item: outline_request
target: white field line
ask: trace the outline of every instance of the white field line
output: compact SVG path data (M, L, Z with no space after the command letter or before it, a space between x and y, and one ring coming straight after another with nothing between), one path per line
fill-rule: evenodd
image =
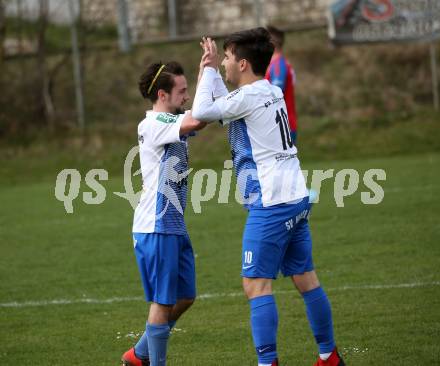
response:
M112 297L114 298L102 299L85 298L75 299L62 299L50 300L32 301L16 302L0 303L0 307L5 308L43 307L53 305L87 304L108 304L122 302L127 302L144 301L144 297ZM326 288L326 291L336 291L359 290L371 290L413 288L440 286L440 281L435 281L431 282L420 282L384 285L363 285L345 286L330 288ZM208 293L199 295L197 298L201 300L229 297L239 297L245 295L241 292L233 292L231 293ZM274 291L275 294L287 294L295 291L292 287L292 290L286 290Z

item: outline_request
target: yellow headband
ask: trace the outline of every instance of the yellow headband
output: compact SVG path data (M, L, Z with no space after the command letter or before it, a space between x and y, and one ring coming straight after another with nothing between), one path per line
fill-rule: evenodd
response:
M148 88L147 94L150 94L152 88L154 84L159 76L161 72L165 66L166 65L162 65L159 69L150 85L149 90Z

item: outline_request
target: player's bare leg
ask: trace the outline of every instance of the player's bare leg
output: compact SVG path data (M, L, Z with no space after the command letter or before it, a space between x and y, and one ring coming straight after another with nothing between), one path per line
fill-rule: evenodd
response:
M291 276L292 281L295 286L297 289L301 294L305 292L310 291L320 286L320 284L319 280L315 271L311 271L309 272L305 272L304 274L296 275Z
M176 322L184 312L185 312L191 307L195 300L196 299L179 299L175 305L173 306L171 311L169 315L169 322Z
M243 283L243 287L245 294L249 300L256 297L268 295L272 295L272 280L264 278L248 278L244 277L242 283Z
M318 277L315 271L311 271L301 274L291 276L292 282L303 297L306 307L306 311L310 326L315 337L316 342L318 345L320 356L314 366L344 366L344 362L338 353L334 341L331 307L326 294L320 285Z

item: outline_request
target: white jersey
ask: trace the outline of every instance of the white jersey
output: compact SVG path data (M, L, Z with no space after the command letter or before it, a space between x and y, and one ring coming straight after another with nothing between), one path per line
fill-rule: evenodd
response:
M186 174L188 170L187 136L179 136L180 128L185 114L176 115L151 111L147 111L145 119L138 126L139 151L143 184L143 191L138 205L135 209L133 227L133 232L144 233L159 233L183 235L187 233L183 215L186 206L187 184Z
M229 124L229 140L231 147L232 157L239 187L243 196L244 203L247 208L266 207L289 202L308 196L304 178L297 155L297 150L291 138L286 106L281 89L262 79L242 87L222 97L213 100L213 85L218 82L218 74L213 68L205 67L204 71L197 90L192 111L193 118L204 121L220 119L223 125Z

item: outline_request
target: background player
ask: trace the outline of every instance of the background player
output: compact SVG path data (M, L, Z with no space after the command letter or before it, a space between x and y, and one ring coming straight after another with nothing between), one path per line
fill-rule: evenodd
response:
M249 300L251 311L251 327L259 365L263 366L278 365L276 343L278 320L277 309L272 291L272 280L276 278L279 271L290 277L303 297L309 322L319 349L319 357L316 365L344 366L335 346L330 304L314 270L312 258L312 246L308 223L308 218L311 206L297 155L297 150L290 137L286 107L281 89L263 78L273 52L273 46L268 32L262 27L232 34L225 39L224 46L225 55L222 64L225 68L226 80L238 88L229 94L215 99L214 87L221 79L218 73L218 56L215 43L208 38L203 40L204 56L204 70L198 85L193 105L193 117L203 121L221 120L223 124L229 124L229 139L238 184L243 195L244 203L249 212L243 235L242 250L242 266L243 288Z
M269 65L266 71L265 78L270 81L273 85L280 87L283 92L287 110L292 139L294 144L296 145L297 130L297 116L295 100L295 91L296 75L294 70L287 60L283 53L283 48L285 36L284 32L272 26L267 26L267 30L269 31L272 43L273 43L275 48Z
M192 305L196 296L194 258L192 248L183 217L186 203L188 162L187 135L193 131L203 128L206 124L195 120L189 112L183 113L183 107L189 98L186 81L183 69L176 61L165 64L157 63L150 65L140 79L139 86L142 96L153 103L153 109L146 112L146 118L138 125L139 150L143 184L143 192L134 215L133 232L134 248L147 302L152 302L149 311L146 330L136 345L122 356L122 364L128 366L165 365L167 344L170 331L179 317Z

